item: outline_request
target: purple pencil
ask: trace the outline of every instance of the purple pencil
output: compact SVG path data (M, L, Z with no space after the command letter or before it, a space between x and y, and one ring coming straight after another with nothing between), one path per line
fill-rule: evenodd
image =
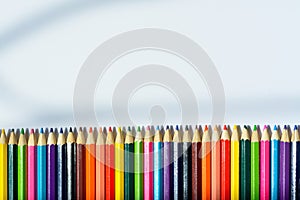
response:
M163 165L164 169L163 173L164 179L163 177L164 183L163 182L164 191L164 199L166 200L171 199L171 178L170 180L171 172L171 165L172 161L171 156L171 148L172 148L171 144L172 140L172 136L170 132L168 125L166 128L166 131L163 139L163 143L164 147L163 146L164 152L164 160Z
M290 182L290 140L287 126L284 126L284 129L281 137L280 144L280 158L279 177L279 199L283 200L288 199L290 199L290 194L289 190Z
M55 200L56 198L56 156L56 138L52 128L51 127L50 132L48 137L47 146L47 199L50 200Z

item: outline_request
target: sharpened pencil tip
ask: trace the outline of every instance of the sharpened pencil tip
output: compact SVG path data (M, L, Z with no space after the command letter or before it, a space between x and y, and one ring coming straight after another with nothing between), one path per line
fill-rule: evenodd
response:
M285 130L288 129L287 125L284 125L284 128Z
M205 127L204 131L207 131L208 129L208 125L205 125Z
M60 128L60 133L63 134L63 128Z
M226 125L224 125L223 128L223 130L228 130Z
M253 131L257 131L257 125L254 125Z
M131 127L129 125L128 127L128 131L131 131Z
M167 125L166 127L167 131L169 129L169 125Z
M69 132L73 132L72 127L70 127L69 130Z
M34 134L34 129L31 129L30 134Z
M274 125L274 131L277 131L278 130L277 125Z
M24 129L22 128L21 130L21 134L24 134Z
M294 127L294 130L297 130L298 128L298 126L296 124Z
M91 126L89 129L89 133L92 133L93 132L93 128Z
M109 127L109 132L112 132L112 127Z
M50 128L50 133L53 133L53 128Z
M176 130L179 131L179 127L180 126L176 125Z
M266 125L264 125L264 129L263 130L269 129L268 128L268 126Z

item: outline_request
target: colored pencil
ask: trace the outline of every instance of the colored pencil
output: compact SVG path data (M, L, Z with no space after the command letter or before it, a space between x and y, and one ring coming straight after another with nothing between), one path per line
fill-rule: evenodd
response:
M124 139L123 134L121 128L118 128L118 129L115 142L115 199L118 200L124 199Z
M70 128L69 131L66 141L67 145L67 159L66 157L67 163L67 199L71 200L76 198L76 156L77 158L76 151L76 147L74 134L72 130L72 128Z
M8 195L7 194L7 146L5 130L6 129L2 129L0 139L0 199L3 200L7 199Z
M220 199L220 186L221 188L220 181L220 169L221 171L220 164L220 137L219 128L215 124L212 134L212 141L211 146L212 144L211 157L211 198L214 199Z
M297 126L295 126L295 132L294 139L294 143L296 143L296 173L296 199L300 199L300 138L299 127Z
M10 131L10 135L8 145L8 199L11 200L17 199L18 191L18 149L16 136L14 132L14 128Z
M114 136L111 127L110 127L107 135L106 144L106 148L105 153L106 153L105 157L106 161L106 181L105 186L106 184L106 190L105 194L106 196L106 200L115 199L115 160L114 141Z
M191 140L192 142L191 134L192 128L187 126L186 127L185 132L184 132L182 141L183 143L183 153L182 157L183 161L183 198L186 199L191 199L192 195L192 187L191 189L192 181L192 163Z
M57 199L60 200L65 200L67 197L67 187L66 178L67 180L66 174L67 176L66 160L67 156L66 155L66 141L63 129L61 127L60 132L59 136L58 134L57 145ZM68 130L64 131L67 132L67 131Z
M274 130L271 137L271 178L271 199L273 200L277 200L279 197L279 156L280 147L279 145L280 139L277 126L275 124L274 129Z
M41 128L38 138L37 149L37 199L41 200L42 199L46 199L47 197L47 173L47 155L46 150L47 152L46 141L46 137L44 133L43 128Z
M299 199L300 197L300 154L300 139L299 130L297 125L295 125L294 130L292 135L291 144L291 187L291 199L294 200Z
M143 162L143 155L144 151L143 146L143 139L140 127L138 127L134 143L134 177L135 193L134 198L137 200L139 200L143 199L144 195L143 193L144 191L144 182L143 169L144 171Z
M96 180L96 173L95 169L96 165L96 158L95 160L96 152L96 147L95 142L93 129L91 128L90 127L89 133L87 137L86 144L86 175L85 173L86 179L86 199L95 199L96 195L96 186L95 188Z
M239 199L239 179L240 181L239 174L239 155L240 151L239 146L240 139L237 125L234 125L233 131L231 139L231 199Z
M201 189L202 191L201 184L201 141L200 130L196 126L194 133L192 141L192 184L192 200L201 200Z
M290 140L287 126L285 126L281 137L280 144L280 155L279 174L279 199L290 199L290 190L289 192L290 184Z
M163 170L163 148L162 135L159 126L158 126L156 130L156 134L154 136L154 144L153 142L154 154L153 158L154 166L154 181L153 185L154 189L154 198L155 200L164 199L164 195L163 190L164 190L163 185L163 177L164 179Z
M134 156L134 138L132 134L131 129L132 128L128 127L128 131L125 138L124 151L125 149L124 162L124 167L125 171L124 176L124 199L126 200L130 200L134 199Z
M163 187L164 193L163 199L167 200L171 199L171 194L172 180L171 175L172 177L172 157L171 159L172 151L172 136L170 132L169 126L167 126L166 129L166 131L163 138L163 161L163 167L164 165L163 172L163 179L164 183Z
M183 164L182 155L183 151L182 136L182 127L180 130L178 125L176 128L173 138L173 183L173 198L176 200L183 199L183 188L182 190L183 182Z
M105 142L105 137L104 132L106 132L106 129L102 130L100 127L96 143L96 186L96 199L98 200L105 199Z
M21 133L19 137L18 148L18 198L19 200L26 199L27 195L27 179L26 181L27 173L27 165L26 167L27 161L27 143L26 138L24 134L24 130L22 127L21 132Z
M226 125L224 125L223 131L221 135L221 139L220 143L221 153L220 157L221 161L221 172L220 176L221 182L221 190L220 199L225 200L229 200L230 198L230 136Z
M150 132L150 128L149 125L146 129L144 141L144 200L152 200L153 198L153 137Z
M259 199L260 194L259 189L259 179L260 181L259 172L259 154L260 150L259 147L259 143L260 139L256 124L254 127L251 138L251 199L254 200Z
M86 174L85 173L86 169L85 160L85 156L86 152L85 143L86 143L84 134L82 128L79 128L78 134L76 139L77 149L77 156L76 161L77 161L76 165L77 171L76 175L77 183L77 187L76 185L77 190L76 191L77 199L84 199L86 194L85 193L85 185L86 187L85 178Z
M28 145L27 156L28 159L27 164L28 165L27 172L28 177L27 196L28 194L27 199L37 200L37 187L36 189L37 181L37 176L36 172L37 166L37 150L35 136L34 131L32 128L30 134L28 141Z
M251 194L251 143L249 134L249 130L250 128L248 126L244 126L241 137L240 144L240 199L245 200L250 198Z
M51 128L48 136L47 143L47 200L55 200L56 198L56 177L57 173L56 168L56 136L53 130L53 128Z
M202 141L202 147L201 157L202 159L201 164L202 186L202 198L203 200L207 200L211 199L211 135L210 135L208 126L206 125L205 127L203 136Z
M265 125L260 143L260 199L263 200L269 200L270 198L270 139L269 130L268 126Z

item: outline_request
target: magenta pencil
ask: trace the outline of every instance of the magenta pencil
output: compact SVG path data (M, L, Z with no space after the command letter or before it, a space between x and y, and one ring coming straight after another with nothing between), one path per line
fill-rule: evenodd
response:
M147 128L144 141L144 200L153 200L153 195L154 197L153 190L153 138L150 132L150 127L147 127Z
M263 200L269 200L270 198L270 136L268 132L269 128L265 124L260 144L260 199Z
M32 128L29 136L27 152L28 164L27 173L28 177L27 194L27 199L34 200L38 199L37 198L36 187L37 182L36 167L36 143L33 129Z

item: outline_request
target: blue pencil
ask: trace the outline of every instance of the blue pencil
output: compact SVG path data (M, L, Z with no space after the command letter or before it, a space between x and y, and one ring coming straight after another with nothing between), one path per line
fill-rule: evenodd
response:
M279 196L279 181L278 183L279 177L279 137L277 126L275 124L273 133L271 137L271 200L277 200Z
M46 139L43 128L41 128L40 133L38 138L37 149L37 199L40 200L46 200L46 193L47 195L46 186L47 188L46 179L47 171L46 158L47 160L46 153Z
M164 199L163 188L163 152L162 148L163 146L162 139L162 135L159 127L158 125L154 139L154 185L154 200L157 200Z

